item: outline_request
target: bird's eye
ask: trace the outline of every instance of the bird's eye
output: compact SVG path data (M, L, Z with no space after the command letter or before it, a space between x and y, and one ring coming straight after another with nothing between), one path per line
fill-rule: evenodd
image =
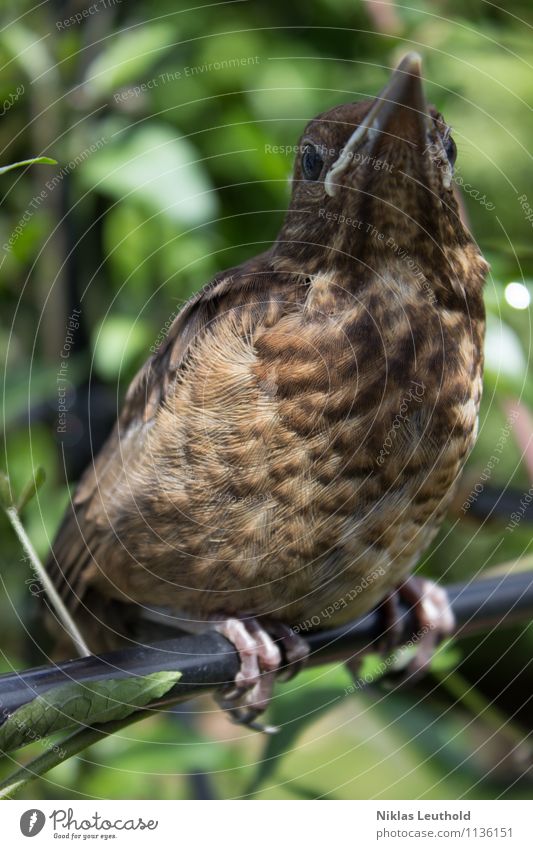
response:
M457 150L456 145L452 137L448 135L443 142L444 149L449 162L452 167L454 166L457 156Z
M302 156L302 169L304 176L307 180L317 180L319 177L322 170L323 160L315 145L307 144L304 149Z

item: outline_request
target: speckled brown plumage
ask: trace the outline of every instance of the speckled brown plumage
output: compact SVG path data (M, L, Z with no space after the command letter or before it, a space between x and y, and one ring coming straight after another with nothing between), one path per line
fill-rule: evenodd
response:
M281 232L270 250L219 275L185 306L172 325L167 338L134 379L113 435L81 480L55 542L49 566L94 650L116 642L125 628L117 612L163 607L193 620L249 613L298 626L336 605L323 627L350 619L375 605L411 571L438 529L475 436L481 390L484 319L481 290L487 266L461 221L442 159L443 146L449 148L448 127L433 109L423 121L411 105L399 104L380 133L365 137L331 195L325 190L324 179L354 131L370 113L374 101L341 105L311 121L302 135L301 151L313 144L324 162L318 179L307 179L297 155L290 208ZM104 599L127 603L107 610Z

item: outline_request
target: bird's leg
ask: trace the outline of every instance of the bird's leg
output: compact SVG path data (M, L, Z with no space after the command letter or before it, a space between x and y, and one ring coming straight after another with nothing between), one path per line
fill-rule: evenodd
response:
M273 638L282 646L285 663L282 672L278 674L278 679L286 681L292 679L302 668L305 664L309 656L309 647L307 642L284 623L277 621L271 621L268 626L269 631Z
M233 643L241 659L241 667L231 688L221 693L217 699L221 708L228 712L233 722L270 733L277 730L270 726L263 726L256 721L257 717L265 711L269 704L271 698L276 675L284 660L294 673L308 655L307 644L287 626L277 622L269 624L268 630L254 618L240 619L235 617L226 619L216 626L216 630ZM282 643L284 657L278 643Z
M410 647L414 647L416 651L406 667L400 672L390 669L385 676L389 680L393 679L398 684L412 680L427 668L438 645L445 637L453 633L455 619L446 592L431 580L411 575L395 590L387 595L380 605L383 618L383 633L377 640L374 647L378 652L392 657L405 643ZM400 609L400 601L407 603L414 614L418 627L415 633L406 641L403 637L403 616ZM360 681L361 665L364 655L373 648L369 648L359 653L345 663L354 681Z
M398 590L401 598L412 605L419 628L414 636L417 646L417 652L411 664L411 672L415 673L424 670L429 664L435 650L442 641L453 633L455 625L455 617L446 592L441 586L428 579L411 575Z
M383 654L389 654L396 649L401 643L401 639L403 631L399 605L399 590L394 590L387 595L381 603L379 608L383 619L384 629L377 641L376 647L379 652Z
M398 601L401 600L409 604L414 614L418 628L408 642L416 647L416 652L407 668L407 673L410 678L425 670L428 666L437 647L442 640L454 632L455 618L446 591L434 582L428 579L416 576L410 576L385 601L383 608L385 613L388 637L386 641L390 651L392 639L396 638L396 648L400 644L399 635L401 628L401 621L398 610Z

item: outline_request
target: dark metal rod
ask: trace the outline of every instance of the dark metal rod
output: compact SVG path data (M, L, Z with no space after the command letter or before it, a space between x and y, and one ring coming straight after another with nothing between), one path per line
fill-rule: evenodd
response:
M239 667L239 658L232 644L214 630L199 635L175 637L143 646L122 649L102 655L71 660L54 666L46 666L0 676L0 725L18 708L54 687L70 682L79 682L90 686L91 681L135 675L140 676L160 671L179 670L183 677L164 698L164 702L170 704L219 688L233 681ZM533 619L533 572L518 573L484 578L467 583L454 584L446 587L456 619L456 636L469 635L486 631L493 627L504 627ZM383 633L383 616L379 608L344 626L328 630L300 631L310 646L310 663L315 665L349 658L355 654L369 649ZM401 641L416 639L417 623L413 609L400 605Z

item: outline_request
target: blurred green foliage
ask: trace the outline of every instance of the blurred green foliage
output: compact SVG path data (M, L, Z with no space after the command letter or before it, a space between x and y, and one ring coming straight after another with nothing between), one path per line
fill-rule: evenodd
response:
M516 280L533 292L533 250L527 204L533 205L533 174L528 144L533 134L531 6L526 0L513 0L503 8L477 0L416 0L382 15L378 5L357 0L332 0L204 5L118 1L75 22L84 2L1 3L6 27L0 31L0 165L38 155L56 157L58 166L41 165L3 175L0 219L0 357L4 363L2 464L18 492L41 464L48 480L25 512L25 524L37 549L44 555L68 498L68 485L85 461L81 445L88 440L84 409L100 410L107 429L125 386L183 302L215 273L264 249L275 236L288 200L292 156L269 151L272 145L292 146L310 117L338 103L375 94L402 53L413 48L423 53L428 95L453 126L458 149L458 175L472 229L493 269L485 291L489 318L486 383L478 444L469 461L467 480L475 483L497 446L506 422L506 403L520 401L524 416L533 405L530 357L530 310L517 310L505 299L505 285ZM102 742L27 789L27 797L237 797L253 793L261 798L433 798L520 797L530 795L528 734L532 731L532 636L525 627L459 643L450 659L410 690L395 694L377 686L347 697L348 675L337 667L306 672L278 690L272 718L283 725L282 734L270 740L231 727L210 702L201 702L148 721ZM460 512L451 516L424 564L425 571L452 582L506 561L521 565L530 548L530 532L525 521L509 534L501 521L478 525ZM44 662L38 602L28 590L30 574L8 525L0 517L0 640L3 671ZM510 435L489 478L491 485L527 490L530 484L521 448ZM58 373L65 360L68 402L78 418L71 445L57 440ZM66 358L62 355L72 308L82 309Z

